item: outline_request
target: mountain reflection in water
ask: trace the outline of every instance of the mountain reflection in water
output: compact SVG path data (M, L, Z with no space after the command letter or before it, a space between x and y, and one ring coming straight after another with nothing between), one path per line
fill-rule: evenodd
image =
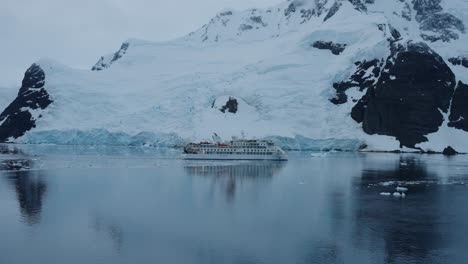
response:
M37 224L40 220L43 202L44 197L47 191L47 185L42 176L40 171L32 171L30 170L34 165L32 160L24 158L22 159L8 159L0 160L0 171L8 171L9 173L6 177L7 180L15 190L18 203L23 221L29 225ZM4 154L17 154L21 153L17 149L13 148L8 149L3 147L0 152Z
M38 156L33 152L34 146L20 147L0 146L0 263L16 264L25 263L200 263L260 263L318 263L322 264L343 263L463 263L467 258L468 208L466 207L468 174L467 157L463 156L448 159L442 156L342 153L311 155L307 153L291 153L289 162L255 161L183 161L167 155L170 151L154 156L154 150L146 151L120 149L116 154L110 149L91 149L80 155L71 148L66 148L66 155L60 155L60 147L40 147ZM404 199L391 196L380 196L381 192L394 192L397 186L408 187L407 195Z

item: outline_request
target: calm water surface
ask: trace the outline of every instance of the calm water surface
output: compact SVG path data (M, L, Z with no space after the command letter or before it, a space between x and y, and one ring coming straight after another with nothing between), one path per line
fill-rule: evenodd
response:
M240 263L468 263L468 156L449 158L436 155L328 153L291 153L289 162L185 161L176 159L178 151L135 148L108 148L0 145L0 264L33 263ZM398 185L408 187L407 195L404 199L391 196L381 196L381 192L393 192Z

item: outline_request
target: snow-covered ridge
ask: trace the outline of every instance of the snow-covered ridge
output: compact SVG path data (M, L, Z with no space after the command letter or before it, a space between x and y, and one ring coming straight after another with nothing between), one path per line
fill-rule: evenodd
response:
M462 104L468 79L467 69L460 64L447 64L449 58L461 58L468 53L464 28L468 18L451 13L455 7L446 1L372 0L298 0L285 2L272 8L241 11L223 10L202 28L182 38L161 43L132 40L126 41L117 52L101 58L91 71L72 69L50 60L41 60L27 72L21 89L28 92L20 94L13 105L0 116L0 135L7 140L26 143L95 144L176 146L185 142L209 139L214 131L226 140L233 136L269 138L288 149L400 150L408 147L439 151L449 145L456 147L458 151L468 152L468 143L458 142L468 129L463 121L468 119L468 110ZM14 132L7 124L25 122L24 129ZM428 86L420 76L440 76L443 83L432 77ZM437 36L451 33L448 39L431 39L424 36ZM17 119L19 113L29 113L32 118ZM26 98L29 92L38 92L35 98ZM456 2L467 9L468 3ZM407 78L415 80L411 86ZM437 27L426 27L434 22ZM36 79L43 82L27 82Z
M395 29L406 39L423 40L430 42L444 42L457 41L462 44L466 39L465 32L464 13L451 14L467 3L453 3L448 0L325 0L288 0L276 6L265 9L251 9L243 11L237 11L229 9L222 10L200 29L174 41L179 42L184 41L192 45L202 44L207 45L212 45L227 41L239 43L248 43L254 41L262 41L282 36L289 33L304 30L309 31L313 28L319 27L339 12L343 12L352 17L359 17L359 13L364 13L370 15L379 15L384 17L384 23ZM102 70L107 68L124 56L130 48L140 45L149 45L150 42L138 40L128 40L121 44L120 49L113 53L101 57L91 70Z

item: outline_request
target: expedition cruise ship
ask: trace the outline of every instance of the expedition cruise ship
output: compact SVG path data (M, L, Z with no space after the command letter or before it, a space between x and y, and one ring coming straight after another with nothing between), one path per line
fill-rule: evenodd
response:
M184 149L183 159L206 160L269 160L284 161L288 159L286 154L279 146L275 146L271 141L263 140L233 140L228 143L212 143L208 142L192 143L185 146Z

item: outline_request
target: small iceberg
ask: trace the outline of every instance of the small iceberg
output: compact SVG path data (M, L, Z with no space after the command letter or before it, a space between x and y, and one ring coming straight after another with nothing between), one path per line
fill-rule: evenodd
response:
M382 196L391 196L391 193L387 192L383 192L379 194Z
M397 187L396 190L397 192L404 193L408 191L408 188L402 187Z
M309 154L312 156L310 157L317 158L324 158L329 154L325 152L319 152L317 153L313 153Z
M405 193L395 192L393 194L394 197L399 198L405 198L406 196L406 194Z

